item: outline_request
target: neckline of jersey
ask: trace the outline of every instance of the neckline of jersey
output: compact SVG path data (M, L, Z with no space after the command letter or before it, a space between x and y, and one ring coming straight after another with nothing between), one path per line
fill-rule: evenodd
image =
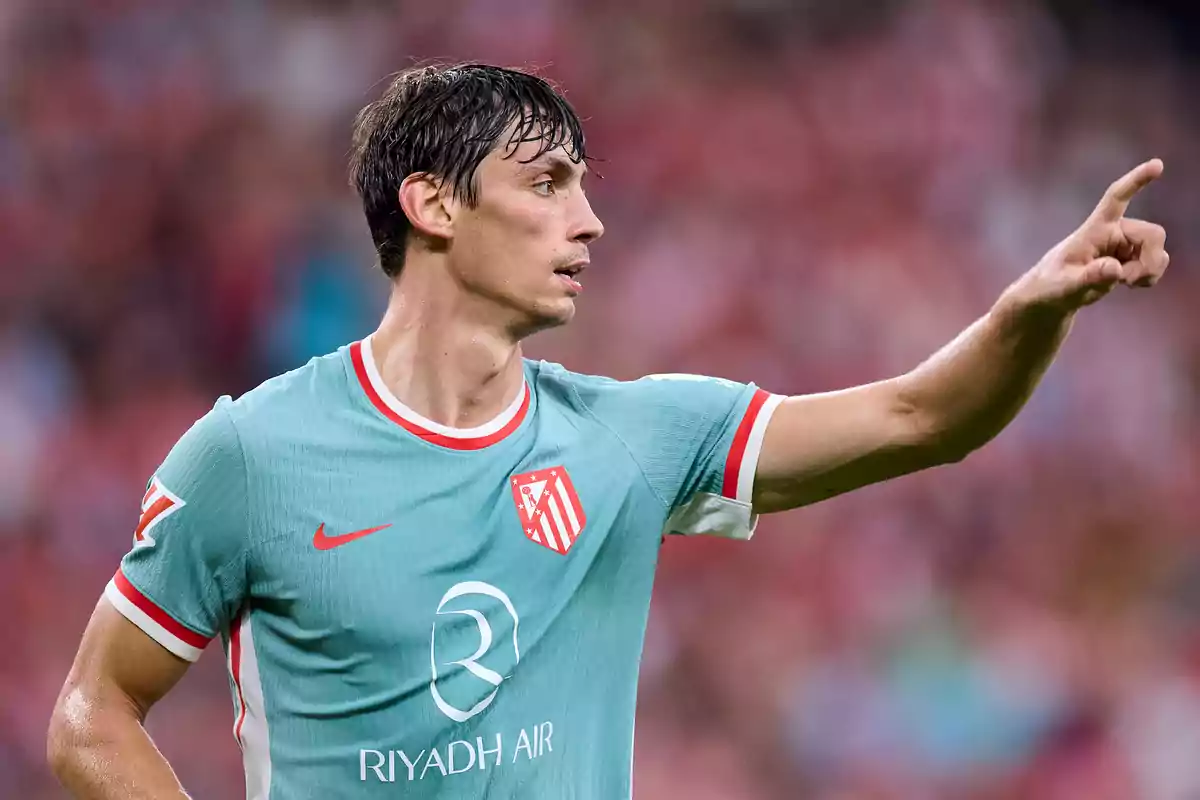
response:
M350 345L350 355L354 371L361 387L374 407L383 415L408 432L432 444L451 449L466 450L482 449L503 440L520 426L528 412L531 396L527 380L523 380L521 391L503 411L489 422L470 428L457 428L443 425L425 417L406 405L390 391L379 375L371 348L371 336Z

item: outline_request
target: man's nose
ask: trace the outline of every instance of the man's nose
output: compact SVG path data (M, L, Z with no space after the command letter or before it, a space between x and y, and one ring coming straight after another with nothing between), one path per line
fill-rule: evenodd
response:
M586 197L581 197L581 207L579 211L579 216L571 237L572 241L588 244L600 238L604 232L604 226L592 209Z

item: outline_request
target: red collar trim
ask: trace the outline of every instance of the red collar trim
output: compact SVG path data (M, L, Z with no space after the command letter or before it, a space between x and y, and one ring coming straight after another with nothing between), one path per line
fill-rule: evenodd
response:
M475 450L485 448L502 440L518 428L527 414L531 396L528 383L523 381L521 394L498 416L484 425L467 429L444 426L424 417L405 405L389 391L376 371L368 339L350 345L350 354L355 373L367 397L380 413L409 432L435 445L458 450Z

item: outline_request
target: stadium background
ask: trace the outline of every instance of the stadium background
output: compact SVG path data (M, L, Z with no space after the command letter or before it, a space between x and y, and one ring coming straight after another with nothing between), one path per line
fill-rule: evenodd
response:
M0 680L0 797L61 797L43 765L45 722L91 608L129 542L144 482L175 438L222 393L235 394L371 330L385 297L358 206L344 179L350 119L388 73L424 57L542 65L585 116L602 179L591 186L594 206L607 225L574 325L530 341L528 353L618 377L687 370L753 381L789 394L825 390L886 377L911 367L984 311L1003 286L1083 218L1109 181L1147 156L1164 157L1168 173L1132 210L1168 225L1174 267L1156 292L1119 293L1085 313L1029 409L1000 439L965 462L765 521L753 543L669 541L664 553L642 674L635 782L639 798L1178 800L1200 797L1200 322L1200 164L1194 12L1179 4L899 1L448 0L398 3L219 0L8 0L0 5ZM236 797L243 789L221 656L210 652L151 717L150 729L196 798Z

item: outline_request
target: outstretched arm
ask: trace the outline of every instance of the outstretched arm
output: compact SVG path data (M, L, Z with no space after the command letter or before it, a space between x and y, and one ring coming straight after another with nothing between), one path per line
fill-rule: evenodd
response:
M149 708L177 682L190 664L174 655L121 615L106 599L101 599L88 625L74 663L55 708L49 730L47 749L49 762L58 779L75 798L187 798L177 778L142 726Z
M786 398L776 410L767 429L755 477L753 501L756 512L772 512L809 504L856 488L937 465L958 461L994 437L1019 412L1053 359L1071 327L1076 310L1099 300L1119 283L1134 287L1154 286L1168 265L1163 227L1123 216L1133 196L1162 173L1163 163L1155 158L1139 166L1111 185L1099 204L1082 226L1048 252L1038 264L1007 289L988 313L913 371L897 378L837 392Z

